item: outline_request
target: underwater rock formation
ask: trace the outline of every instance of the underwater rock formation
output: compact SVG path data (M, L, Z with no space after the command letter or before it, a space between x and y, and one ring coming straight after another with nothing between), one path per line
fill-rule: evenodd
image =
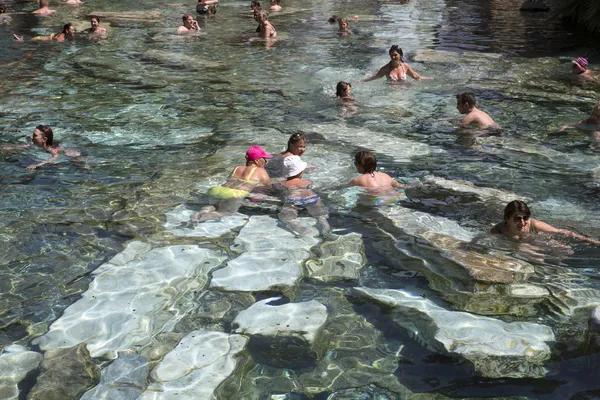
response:
M217 238L238 228L245 224L248 219L246 215L238 213L231 215L222 217L217 220L205 221L200 223L192 221L192 217L198 212L190 210L181 205L166 213L166 221L164 225L165 230L177 236L188 237L200 237Z
M100 369L92 362L90 354L83 342L73 347L48 350L44 355L44 359L41 365L41 372L34 387L32 388L27 397L28 400L47 400L74 399L78 398L89 388L96 384L100 377Z
M546 343L554 340L554 334L549 327L533 323L521 322L508 323L487 317L478 316L463 312L449 311L438 306L429 300L402 290L385 289L353 288L353 294L371 299L394 309L392 317L395 323L409 331L417 340L431 350L444 354L449 353L459 355L472 362L476 370L484 377L495 378L509 377L514 378L532 377L537 378L544 376L547 372L543 365L550 357L550 349Z
M351 234L339 236L334 241L327 241L317 246L315 251L316 257L306 262L305 267L306 275L311 279L323 282L328 282L347 279L350 280L359 278L359 273L364 264L364 258L362 254L363 243L361 234L351 233Z
M18 383L32 370L38 367L43 358L42 354L28 350L22 346L16 345L12 345L5 348L3 353L0 356L0 398L5 399L19 399L19 394Z
M170 399L175 397L185 399L211 399L214 391L235 369L237 363L235 356L246 347L247 339L240 335L229 335L222 332L210 331L193 331L183 338L173 351L169 352L151 373L152 381L138 400L147 400Z

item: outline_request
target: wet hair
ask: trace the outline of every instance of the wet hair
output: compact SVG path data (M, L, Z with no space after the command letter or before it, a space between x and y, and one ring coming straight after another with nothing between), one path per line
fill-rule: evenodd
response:
M287 148L283 153L291 152L291 146L298 143L302 142L307 143L307 136L302 132L297 132L293 134L292 134L289 139L288 141Z
M193 20L193 15L189 13L187 13L183 15L182 18L183 22L184 22L189 18L191 17Z
M49 5L49 1L47 0L40 0L39 3L40 7L45 7L43 6L48 7Z
M258 17L259 17L261 21L263 18L268 20L268 16L269 16L268 12L263 9L260 9L258 13Z
M280 4L280 0L270 0L271 5L278 5Z
M392 45L389 50L388 53L390 53L394 51L399 53L400 57L400 61L403 62L404 62L403 52L401 48L397 45Z
M472 107L476 106L476 101L475 94L471 92L463 92L465 93L457 94L456 96L457 100L460 105L467 103Z
M529 217L531 216L531 212L527 204L522 201L518 200L513 200L507 204L504 210L504 221L507 222L512 214L517 212L522 213Z
M0 14L2 14L6 12L6 7L2 4L0 4Z
M62 31L63 34L68 34L71 27L74 27L72 23L68 23L64 25Z
M53 145L53 134L52 130L49 126L45 125L39 125L34 129L41 131L46 139L46 143L49 147Z
M333 15L329 17L328 20L329 23L334 23L338 21L339 17L335 15Z
M338 20L338 24L341 30L341 26L343 22L347 22L345 23L348 24L348 19L346 18L339 18Z
M351 88L351 84L347 82L341 81L337 83L336 90L336 96L338 97L342 97L347 88Z
M98 23L99 25L100 23L100 17L96 15L90 15L90 20L96 19Z
M373 153L366 151L359 151L355 156L355 165L359 165L363 168L365 173L371 173L375 171L377 167L377 161L375 156Z
M261 5L259 1L255 0L253 0L251 4L251 9L253 9L253 10L258 8L259 10L261 7Z

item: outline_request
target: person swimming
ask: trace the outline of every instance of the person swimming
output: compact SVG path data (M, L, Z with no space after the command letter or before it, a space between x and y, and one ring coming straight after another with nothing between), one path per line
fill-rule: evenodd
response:
M304 236L308 233L308 229L299 225L297 218L299 210L306 209L310 215L317 219L317 225L321 234L326 234L329 230L329 224L327 220L328 214L326 209L322 201L318 195L312 191L312 181L301 179L307 167L307 163L301 160L300 156L294 155L286 157L283 161L283 173L285 180L276 184L276 188L280 190L283 194L283 205L279 215L280 220L286 224L291 230L300 236Z
M396 45L392 45L389 50L389 54L391 61L380 69L376 74L362 81L367 82L378 79L385 76L389 82L402 82L406 81L408 76L416 80L432 79L428 77L423 77L414 71L410 66L410 65L404 62L403 53L402 49Z
M203 221L220 217L237 212L246 196L247 196L259 185L270 187L271 185L270 177L264 167L273 155L267 153L259 146L251 146L246 153L246 161L245 165L236 166L233 171L229 179L222 185L211 188L208 193L210 197L211 206L207 207L196 215L193 219L197 221ZM213 204L217 205L216 210Z
M277 12L282 10L282 8L280 5L280 0L270 0L270 11L272 11Z
M188 13L187 13L183 15L182 19L183 25L179 26L176 33L180 34L191 33L195 33L199 31L200 29L198 25L197 21L195 21L192 15Z
M96 15L90 15L90 28L87 29L83 32L90 34L92 34L101 35L106 33L106 29L101 27L100 26L100 17Z
M474 93L470 92L467 92L456 95L457 105L458 111L462 114L466 114L466 116L461 119L460 123L465 126L476 124L480 129L493 128L500 128L489 115L476 107L476 98Z
M522 201L515 200L508 203L504 210L504 221L496 224L490 229L489 233L503 235L508 238L519 240L528 235L537 234L544 232L553 233L559 233L565 236L588 242L600 246L600 241L593 239L587 237L568 230L556 228L542 221L531 218L531 212L527 204Z
M63 26L63 30L58 34L53 34L46 36L38 36L31 39L33 41L49 41L54 40L58 42L62 42L68 39L74 39L76 32L75 28L72 23L68 23ZM14 39L18 41L24 41L24 37L20 37L15 34L13 34Z
M39 9L32 12L34 14L41 16L46 16L51 15L56 13L56 10L53 10L49 8L49 1L47 0L40 0L39 3Z

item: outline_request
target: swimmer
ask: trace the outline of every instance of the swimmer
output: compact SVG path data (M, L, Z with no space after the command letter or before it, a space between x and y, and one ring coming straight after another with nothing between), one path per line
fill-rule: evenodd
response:
M587 81L594 81L596 78L596 74L592 71L588 69L588 60L582 57L575 58L571 61L572 65L572 73L576 75L580 78Z
M307 146L307 136L301 132L293 133L288 140L287 147L285 151L281 153L281 157L284 158L291 156L302 156L306 150Z
M387 174L382 172L376 171L377 165L377 161L375 156L373 153L366 151L359 151L355 156L354 164L357 171L362 175L351 180L348 184L348 186L354 186L363 187L369 189L376 189L385 191L389 191L393 188L404 188L404 185L401 184Z
M83 4L84 3L80 0L62 0L62 2L66 4L73 5Z
M598 100L593 108L590 116L586 119L580 121L576 123L572 124L563 125L559 131L562 132L567 128L571 126L577 127L578 126L586 126L597 127L600 131L600 100Z
M300 157L296 155L292 155L283 159L283 173L285 180L276 184L276 187L282 191L284 197L283 202L284 204L279 215L280 220L286 224L293 232L299 236L304 236L308 233L308 229L300 225L297 219L299 210L306 209L310 215L317 219L317 227L320 233L324 234L328 233L330 227L327 220L328 214L326 209L320 197L312 191L312 181L302 179L303 174L307 166L306 162L302 161Z
M337 15L333 15L329 17L327 21L331 24L335 23L339 21L340 17L336 16ZM359 19L358 15L356 15L352 17L351 20L355 21Z
M63 148L58 142L54 141L52 129L46 125L38 125L34 130L30 139L33 145L41 148L52 155L52 157L40 163L28 166L27 169L34 169L54 161L59 158L59 154L61 153L69 157L78 157L82 154L76 151ZM14 146L7 145L0 147L0 150L15 150L26 149L30 147L30 145L24 145Z
M241 205L245 197L257 187L261 185L267 187L271 187L271 181L267 172L264 168L268 161L273 156L267 153L259 146L251 146L246 153L246 164L235 167L229 179L223 185L211 188L208 193L210 197L211 204L217 204L217 209L212 205L197 214L192 218L196 221L203 221L220 217L237 212Z
M272 24L268 20L268 14L265 10L258 11L257 20L259 23L259 34L261 38L275 38L277 34L275 29Z
M195 21L192 15L188 13L185 13L182 18L183 22L182 26L178 27L177 32L178 34L193 33L197 32L201 29L198 26L197 21Z
M56 13L56 10L53 10L49 8L49 1L47 0L40 0L39 3L40 8L39 9L31 12L40 16L47 16Z
M198 14L210 16L215 14L216 12L216 8L218 4L219 0L198 0L198 3L196 9Z
M373 76L364 80L363 82L367 82L381 78L386 77L389 82L401 82L406 81L408 76L416 80L428 80L433 78L423 77L414 71L408 64L404 62L403 53L402 49L398 45L393 45L389 50L390 62L384 66Z
M270 11L272 11L277 12L282 10L282 8L280 5L280 0L270 0Z
M459 122L463 125L467 126L475 123L480 129L491 128L500 128L491 118L488 114L476 108L476 99L474 93L470 92L466 92L461 94L456 95L458 111L462 114L468 114Z
M489 232L493 234L500 234L512 239L520 240L528 234L537 234L542 232L555 233L559 233L565 236L588 242L598 246L600 245L600 241L592 239L565 229L558 229L544 222L531 218L531 212L528 206L523 201L515 200L508 203L504 210L504 221L495 225Z
M90 17L90 21L91 27L87 29L83 32L93 34L104 34L106 33L106 29L99 26L100 24L100 17L95 15L91 15Z
M346 18L339 18L338 21L339 28L338 32L341 34L345 34L346 35L351 33L351 32L349 28L348 19Z
M340 104L351 103L357 100L355 99L357 98L352 97L350 93L351 91L351 84L347 82L341 81L337 83L336 90L336 97L339 97Z
M75 28L72 23L68 23L63 26L62 32L58 34L53 34L46 36L38 36L31 39L33 41L48 41L55 40L58 42L62 42L67 39L71 39L75 38L75 34L76 32ZM20 37L13 33L13 37L18 41L24 41L23 37Z

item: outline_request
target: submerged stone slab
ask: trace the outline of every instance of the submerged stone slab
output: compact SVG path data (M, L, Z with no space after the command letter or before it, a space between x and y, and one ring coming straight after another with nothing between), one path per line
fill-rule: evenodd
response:
M232 332L249 335L276 336L290 336L299 337L304 340L310 345L312 345L327 319L327 308L322 304L314 300L306 302L294 303L289 303L281 305L270 305L268 304L281 298L275 297L257 302L247 309L239 313L233 321L234 331Z
M139 398L140 400L177 399L211 399L214 391L235 369L236 365L235 356L244 349L248 339L240 335L229 335L221 332L205 331L193 331L181 340L174 350L168 353L151 374L152 380L147 389Z
M550 350L546 342L554 341L554 335L551 329L545 325L523 322L508 323L492 318L473 315L463 312L449 311L420 296L400 290L385 289L353 288L354 293L371 299L394 308L394 322L406 329L420 342L433 351L456 354L472 362L476 370L485 377L496 378L506 377L517 378L530 377L539 378L547 373L542 364L550 358Z
M305 262L305 269L309 278L319 281L326 282L348 279L358 279L360 270L364 265L364 258L362 252L363 244L362 235L356 233L352 233L338 237L334 240L321 243L315 250L316 258Z
M52 349L47 351L44 355L44 359L41 366L42 371L38 377L36 383L27 396L27 400L70 399L74 399L78 398L89 388L96 384L100 377L100 370L91 360L90 354L83 343L70 348Z
M150 372L147 358L131 351L123 351L118 353L118 358L113 362L101 371L100 383L92 389L85 393L79 400L111 400L115 399L124 400L134 400L138 398L146 388L146 380Z
M198 211L189 210L182 205L170 211L165 214L166 218L166 222L164 225L165 230L177 236L186 237L201 237L216 238L230 232L235 229L239 228L247 222L248 218L246 215L238 213L231 215L222 217L217 220L206 221L202 222L193 222L192 218Z
M300 218L301 223L306 226L310 234L300 238L279 226L279 221L268 216L253 216L239 233L231 247L233 251L243 253L238 257L229 261L226 267L216 271L212 274L211 287L231 291L262 291L274 288L284 288L294 286L302 276L301 264L310 257L309 249L320 241L315 237L319 233L314 227L315 220L311 218Z
M42 354L37 352L29 351L23 346L16 345L12 345L5 348L3 353L0 356L0 399L19 399L19 394L18 383L32 370L38 367L43 358Z
M117 351L124 350L147 345L156 333L170 330L181 316L177 309L177 302L184 294L202 287L207 283L208 273L223 261L224 257L215 251L192 246L174 246L158 248L151 250L138 242L131 242L123 253L94 271L94 278L87 291L83 293L82 298L67 308L59 319L52 324L48 333L33 342L43 349L68 347L81 342L86 343L93 357L106 356L115 357Z

